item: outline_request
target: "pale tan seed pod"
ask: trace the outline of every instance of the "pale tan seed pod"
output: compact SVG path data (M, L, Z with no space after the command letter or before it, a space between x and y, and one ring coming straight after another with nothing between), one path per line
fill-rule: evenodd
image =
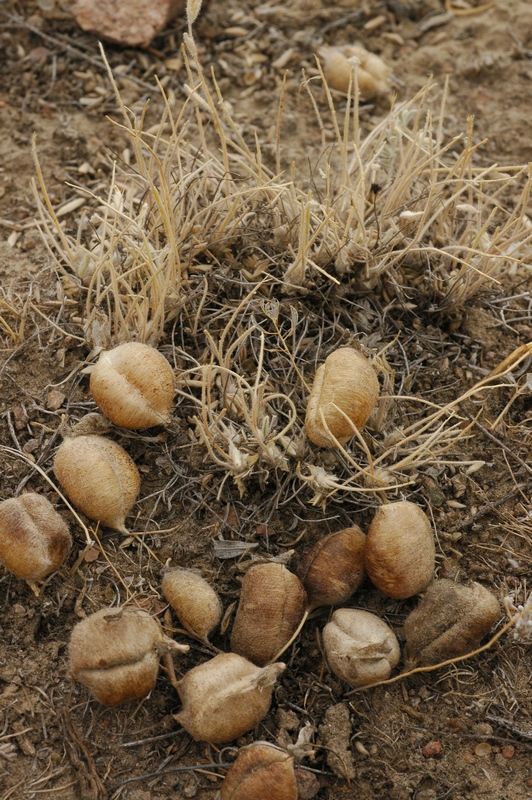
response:
M481 585L475 582L470 586L460 585L449 579L443 579L432 582L418 605L406 618L404 627L406 636L406 656L408 667L430 665L467 654L478 647L482 639L488 632L500 615L500 607L497 598Z
M367 359L358 351L350 347L345 347L333 351L317 371L308 401L305 422L307 436L315 444L322 447L336 447L335 439L342 445L363 428L377 402L379 394L379 384L376 372Z
M400 659L400 649L396 636L386 623L374 614L362 610L342 608L335 611L330 621L323 630L323 642L329 666L335 675L356 687L368 685L388 678Z
M165 597L177 614L184 627L194 636L207 642L210 634L220 622L223 611L220 600L216 592L212 587L200 574L188 569L176 567L167 570L163 575L162 582L162 590Z
M400 501L383 505L377 512L370 525L366 540L366 568L369 578L377 588L389 597L396 599L405 599L423 591L433 579L435 560L435 542L430 522L420 507L408 501Z
M76 507L89 518L105 526L126 534L125 519L136 500L140 489L140 475L133 461L123 448L113 441L97 434L66 437L56 453L53 467L55 475L68 497Z
M379 56L366 50L362 46L350 45L335 47L324 47L320 49L319 54L323 61L325 77L329 86L343 93L347 93L351 81L351 95L354 96L355 90L354 86L355 74L354 64L359 64L356 71L361 99L368 100L389 92L390 88L389 81L390 69Z
M241 749L235 761L229 770L220 789L220 800L297 800L298 795L296 778L294 768L294 758L287 751L266 742L257 742Z
M299 579L282 564L270 562L253 566L244 576L239 604L233 626L231 637L231 650L258 665L263 666L275 660L296 631L304 616L307 605L306 593Z
M329 534L318 541L303 559L296 573L306 590L310 610L326 605L338 605L344 603L359 587L365 577L365 535L359 527L354 526Z
M174 374L170 365L163 355L153 347L139 342L128 342L101 353L99 360L91 370L90 383L90 390L94 400L102 411L115 425L130 429L138 429L167 424L169 420L175 392Z
M52 505L44 496L34 493L28 493L0 502L0 560L13 574L22 579L31 582L41 579L59 567L67 558L72 542L68 526Z
M150 693L155 686L161 656L170 652L185 652L189 650L188 645L180 645L164 635L161 625L156 618L150 616L145 610L129 607L117 608L104 608L79 622L72 631L69 648L69 675L71 679L87 687L99 702L105 705L113 706L144 697Z
M222 744L233 740L255 727L269 711L274 683L287 666L281 662L260 668L235 653L223 653L187 672L178 684L178 690L184 708L176 715L176 719L196 741L204 741L214 744Z

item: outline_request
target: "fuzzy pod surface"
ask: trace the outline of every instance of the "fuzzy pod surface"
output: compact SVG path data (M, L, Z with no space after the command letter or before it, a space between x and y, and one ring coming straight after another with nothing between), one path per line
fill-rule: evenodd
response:
M59 448L55 457L53 469L58 480L68 497L76 507L89 518L109 528L126 533L125 522L126 517L136 500L140 489L140 476L135 464L126 451L115 442L102 436L90 434L66 437Z
M183 705L182 710L174 717L196 741L204 741L214 744L227 743L255 727L267 713L270 707L274 684L287 665L277 662L261 669L236 653L222 653L190 670L179 682L178 689Z
M164 572L161 585L164 596L175 611L184 627L194 635L203 640L207 640L210 634L220 622L223 611L221 602L215 590L200 574L188 569L173 567Z
M110 707L144 697L152 691L156 682L161 655L172 650L185 652L189 646L179 645L165 636L159 621L142 609L127 607L118 608L114 607L101 609L78 623L72 631L69 647L69 674L71 679L87 687L99 702Z
M34 581L41 579L56 569L66 560L72 544L72 540L67 524L45 497L36 493L28 493L0 502L0 561L15 575L23 580Z
M375 515L369 527L366 539L365 562L368 575L373 584L384 594L395 599L405 599L423 591L433 579L435 563L435 545L433 531L428 518L420 507L408 500L382 505Z
M313 385L308 399L305 423L307 436L316 445L329 448L336 446L335 438L342 445L355 435L355 430L360 431L364 426L377 402L379 394L379 384L376 371L363 354L351 347L344 347L333 351L317 369Z
M298 794L294 766L294 759L287 751L266 742L257 742L240 750L239 754L227 774L220 789L220 800L297 800Z
M357 45L343 45L338 47L322 47L319 52L324 64L324 72L326 80L330 87L344 93L348 92L351 84L351 97L355 92L355 68L354 59L357 63L356 74L360 95L363 100L371 99L388 92L390 87L389 82L390 69L380 57Z
M140 342L127 342L107 351L102 352L98 361L91 370L90 381L90 391L99 408L116 426L132 429L138 429L167 424L170 418L175 390L175 382L172 368L164 356L155 348Z
M480 584L474 583L469 586L459 584L449 579L441 579L435 581L430 585L417 606L406 618L404 627L406 636L406 656L409 666L422 666L436 664L446 660L464 655L478 647L482 639L489 631L500 615L499 601L492 593Z
M307 595L299 578L282 564L271 562L251 567L243 578L240 600L233 625L231 637L231 650L258 665L263 666L271 662L289 641L303 619L307 606Z
M361 610L344 608L335 611L330 621L323 630L323 641L328 662L331 669L338 677L356 687L368 685L388 678L400 659L400 648L395 634L387 624L374 614Z
M306 590L310 610L325 605L338 605L344 603L359 587L365 577L365 544L366 536L357 525L327 535L319 539L303 559L296 573Z

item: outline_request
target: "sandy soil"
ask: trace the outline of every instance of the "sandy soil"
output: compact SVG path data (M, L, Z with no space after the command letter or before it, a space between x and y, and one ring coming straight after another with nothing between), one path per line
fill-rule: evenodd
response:
M191 448L187 430L189 409L178 403L173 426L161 438L116 434L138 464L143 483L130 528L151 533L122 547L120 537L106 529L99 533L99 545L86 550L83 532L31 461L49 475L65 417L74 422L93 409L86 376L79 371L91 351L82 331L83 303L66 297L35 222L33 136L50 197L56 207L76 196L79 184L97 193L107 186L114 159L130 160L128 136L108 119L120 117L94 38L80 31L62 4L7 0L0 9L0 441L20 454L0 453L1 500L31 489L44 493L70 523L75 543L67 563L47 580L39 596L0 566L0 800L41 797L147 800L215 797L225 768L183 769L230 762L236 750L195 743L173 720L180 703L163 669L154 690L146 700L109 710L67 677L67 646L72 628L80 619L106 605L133 600L168 623L160 587L160 565L169 562L197 568L217 587L226 610L239 596L240 578L251 554L280 557L295 546L293 566L320 536L356 521L365 531L373 514L372 504L331 502L323 512L302 495L278 508L273 489L251 481L243 498L232 483L210 469L201 446ZM528 2L457 3L453 11L437 0L375 2L300 0L273 6L249 0L230 0L224 4L206 3L195 28L203 68L211 68L239 126L273 152L280 87L287 69L281 152L283 169L294 163L302 184L314 185L323 142L303 80L317 76L314 53L321 44L362 43L390 64L398 100L409 99L433 76L435 114L448 79L445 136L464 132L472 115L480 164L520 165L532 160L529 101L532 76L532 8ZM286 657L288 668L276 688L271 711L255 731L243 736L234 746L261 739L287 744L308 721L324 746L300 773L300 797L408 800L528 800L532 797L530 647L507 634L489 651L457 665L356 694L330 672L323 657L319 633L330 612L326 608L315 613ZM487 463L479 472L425 470L413 498L431 514L438 536L437 575L463 581L478 580L499 598L523 604L531 588L531 392L523 391L491 438L486 430L513 395L506 389L490 401L466 453ZM410 391L442 402L463 392L518 347L532 340L532 275L526 265L480 295L454 320L395 307L380 328L371 297L364 308L375 341L392 344L398 334L408 362L416 365ZM152 89L155 74L179 100L186 77L179 51L185 22L178 18L145 52L108 45L106 51L127 105L138 111L149 97L148 125L162 115L158 89ZM366 582L349 604L380 613L397 632L417 600L391 601ZM174 616L174 637L191 644L190 653L176 661L177 676L211 655L205 647L185 638ZM256 545L241 559L215 559L212 544L220 537ZM360 124L367 133L388 112L387 98L363 105ZM333 297L339 321L353 288ZM405 362L396 345L389 350L390 363L400 372ZM80 209L65 214L69 230L75 231ZM228 650L228 632L213 636L214 645ZM170 357L174 333L169 331L162 350Z

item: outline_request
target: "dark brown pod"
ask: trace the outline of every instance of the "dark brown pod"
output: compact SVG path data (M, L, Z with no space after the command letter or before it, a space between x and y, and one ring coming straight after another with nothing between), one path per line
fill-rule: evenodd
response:
M290 640L303 618L307 605L306 593L298 577L282 564L272 562L253 566L245 576L242 583L241 597L235 618L231 638L231 650L260 666L264 666L274 660Z
M0 503L0 561L16 576L31 583L44 577L59 567L67 557L72 543L68 526L46 498L36 493L26 493L19 497L6 500Z
M357 525L329 534L318 541L304 558L296 574L301 581L307 593L310 611L318 606L343 604L356 591L362 582L365 574L365 535Z
M375 586L386 595L395 599L402 599L410 597L424 590L433 579L435 560L435 544L431 525L426 515L418 505L408 501L401 501L383 505L377 512L369 528L366 540L365 560L368 576Z
M240 750L239 755L227 773L220 790L220 800L297 800L297 786L294 768L294 759L289 753L282 749L266 742L258 742Z
M120 608L101 609L78 623L72 631L69 650L70 663L69 674L72 679L88 687L99 702L105 705L113 706L144 697L154 688L158 672L160 656L171 651L184 652L189 650L188 645L180 645L165 635L158 620L141 609L128 607Z
M409 666L437 664L450 658L462 656L477 648L500 614L499 602L488 590L478 583L474 583L470 586L460 585L449 579L433 581L416 608L411 612L405 621L404 629L406 636L406 655Z

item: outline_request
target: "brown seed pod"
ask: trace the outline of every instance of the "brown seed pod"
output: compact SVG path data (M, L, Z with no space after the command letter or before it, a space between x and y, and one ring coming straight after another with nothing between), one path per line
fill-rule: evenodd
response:
M162 580L162 590L164 595L177 614L184 627L193 635L204 641L208 641L208 637L220 622L223 611L220 600L216 592L201 575L191 570L176 567L165 571Z
M365 535L357 525L329 534L318 541L304 558L296 574L301 581L307 593L310 610L325 605L336 605L344 603L358 588L362 582L365 574Z
M70 500L83 514L105 526L127 534L125 519L137 498L140 487L140 476L133 461L123 448L113 441L99 435L82 435L65 438L58 450L54 462L54 473Z
M474 583L470 586L460 585L449 579L443 579L432 582L418 605L406 618L404 627L407 641L406 652L408 667L430 665L463 655L477 648L500 614L499 602L488 590L478 583Z
M420 507L407 500L383 505L377 512L370 525L366 540L366 568L369 578L378 589L391 598L402 599L410 597L424 590L433 579L435 559L435 546L433 533L429 520Z
M187 672L177 686L184 708L176 715L176 719L196 741L204 741L214 744L227 743L255 727L269 710L274 683L286 666L282 662L259 668L244 658L234 653L223 653Z
M376 372L367 359L358 351L350 347L344 347L332 352L318 369L308 401L305 422L307 436L314 444L324 447L336 447L333 437L342 445L346 442L359 430L363 428L377 402L379 394L379 385Z
M287 751L266 742L257 742L241 749L235 761L229 770L220 789L220 800L297 800L298 795L296 779L294 769L294 759Z
M170 652L185 652L189 650L188 645L180 645L165 636L159 622L142 609L124 607L120 608L104 608L79 622L72 631L69 649L70 666L69 671L70 678L89 688L98 701L104 705L113 706L146 696L155 686L161 655Z
M272 562L253 566L246 574L243 580L240 600L233 626L231 638L231 650L262 667L274 660L289 641L303 619L307 605L306 593L299 579L282 564Z
M400 659L400 648L394 633L385 622L375 615L362 610L344 608L336 611L323 630L323 641L329 666L336 675L354 686L365 686L388 678Z
M44 496L34 493L27 493L17 497L0 502L0 561L14 574L21 579L32 582L41 579L59 567L67 558L72 542L67 524Z
M353 45L345 45L337 47L324 47L320 49L319 54L324 63L324 72L328 85L332 88L344 93L348 93L350 82L352 97L355 92L354 82L355 78L355 59L358 65L356 72L361 100L367 100L389 92L389 76L390 70L381 58L359 46Z
M175 393L174 375L171 366L162 354L151 346L138 342L128 342L102 353L96 365L91 369L90 390L94 400L106 416L116 425L130 429L139 429L168 423Z

